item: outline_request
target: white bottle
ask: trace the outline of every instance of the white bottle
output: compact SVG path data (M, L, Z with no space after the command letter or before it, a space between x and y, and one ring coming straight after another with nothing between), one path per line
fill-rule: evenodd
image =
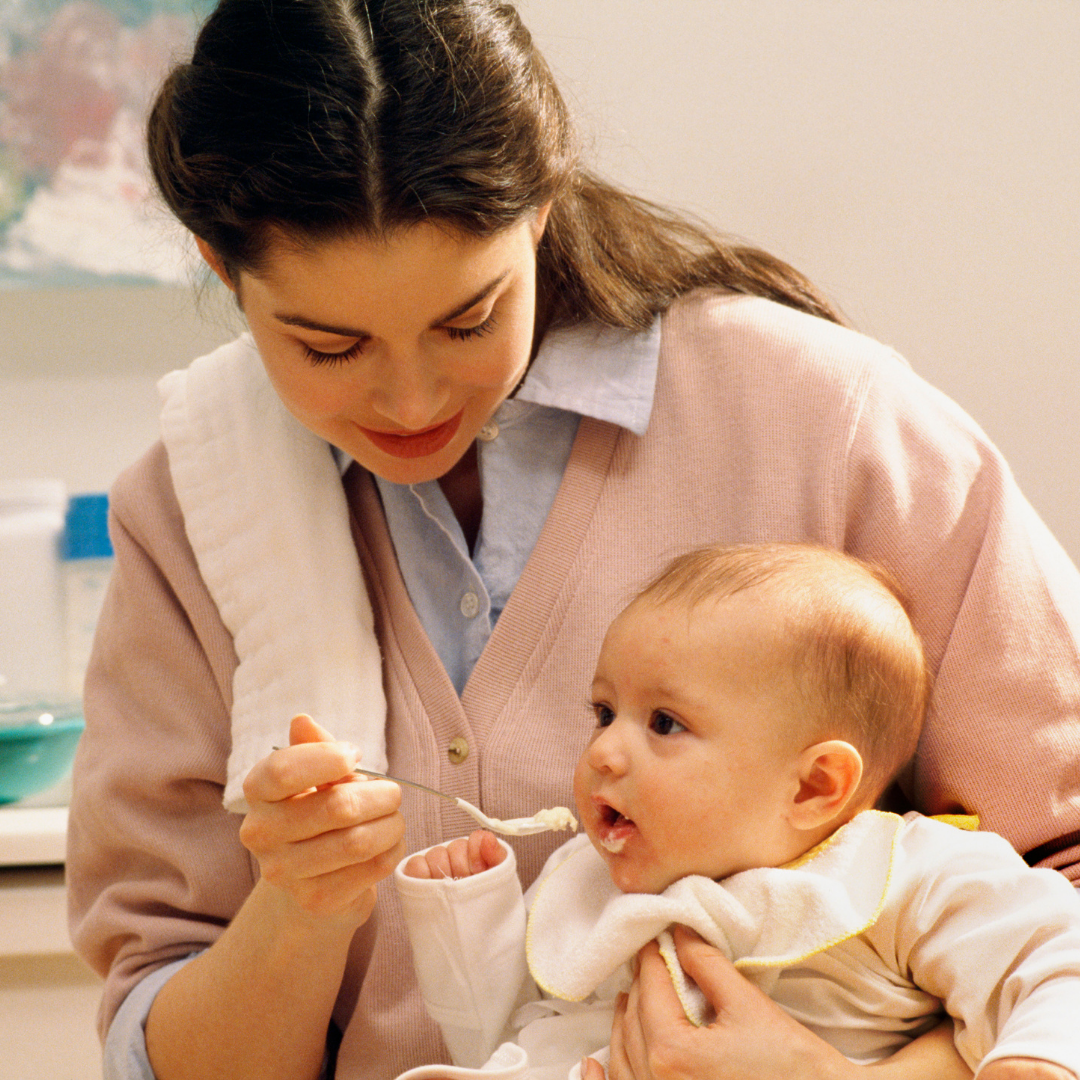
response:
M65 660L64 605L59 548L64 526L66 494L63 482L52 480L0 480L0 677L0 697L33 700L62 697L66 694Z
M108 502L106 494L82 494L73 496L68 503L64 541L62 551L66 609L67 690L72 696L81 697L96 627L114 560L107 526Z

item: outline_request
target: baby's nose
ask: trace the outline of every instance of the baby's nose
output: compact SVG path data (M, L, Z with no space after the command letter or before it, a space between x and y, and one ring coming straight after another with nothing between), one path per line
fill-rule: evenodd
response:
M589 747L587 753L589 764L596 770L610 773L623 774L629 766L629 758L622 732L615 720L606 727L599 730Z

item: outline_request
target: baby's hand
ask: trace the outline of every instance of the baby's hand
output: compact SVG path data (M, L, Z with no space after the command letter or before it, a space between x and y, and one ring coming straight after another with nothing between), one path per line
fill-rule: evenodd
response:
M1040 1059L1016 1057L999 1059L986 1066L979 1074L980 1079L991 1080L1076 1080L1075 1073L1058 1065Z
M433 848L424 853L412 857L404 864L403 873L408 877L428 879L463 878L478 874L500 864L506 857L506 852L493 834L485 830L476 830L467 838L462 838L445 845Z

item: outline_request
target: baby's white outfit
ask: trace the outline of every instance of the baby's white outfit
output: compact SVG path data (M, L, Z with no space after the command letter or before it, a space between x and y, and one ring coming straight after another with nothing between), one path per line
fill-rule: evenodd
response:
M553 854L527 897L522 897L513 856L483 874L456 881L406 878L400 865L395 873L426 1006L441 1027L455 1065L410 1069L400 1080L481 1075L489 1080L561 1080L575 1076L583 1055L600 1056L609 1041L615 995L629 985L629 962L641 946L657 937L687 1015L694 1023L708 1022L707 1002L679 969L667 929L686 924L727 955L747 979L850 1059L865 1064L886 1057L934 1025L944 1011L954 1018L957 1049L972 1069L1001 1057L1022 1056L1046 1059L1080 1074L1080 899L1062 874L1029 868L1005 840L991 833L967 832L913 813L904 816L866 810L793 865L744 871L718 883L704 877L685 877L660 894L621 894L586 836L575 837Z

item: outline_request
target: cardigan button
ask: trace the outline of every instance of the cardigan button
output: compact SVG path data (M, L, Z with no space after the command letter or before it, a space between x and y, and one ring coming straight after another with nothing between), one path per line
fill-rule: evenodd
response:
M456 737L449 743L448 750L448 756L451 763L457 765L465 761L469 754L469 746L466 739L460 737Z

